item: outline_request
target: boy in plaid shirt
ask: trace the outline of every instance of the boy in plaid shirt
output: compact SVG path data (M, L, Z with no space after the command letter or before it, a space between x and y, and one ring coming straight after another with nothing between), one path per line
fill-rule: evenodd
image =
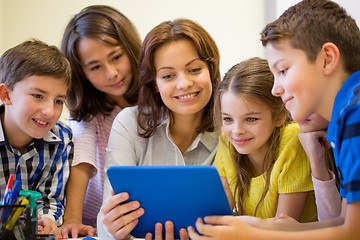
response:
M61 224L64 207L63 205L65 186L68 179L73 155L72 133L69 127L58 121L62 112L63 106L71 79L69 62L55 46L50 46L38 40L31 40L22 43L6 51L0 58L0 99L3 103L0 107L1 122L0 127L0 152L1 156L0 175L0 199L4 197L5 188L10 174L14 174L16 180L21 180L23 190L34 190L40 192L43 196L37 200L39 213L38 233L45 234L57 234L58 230L57 225Z

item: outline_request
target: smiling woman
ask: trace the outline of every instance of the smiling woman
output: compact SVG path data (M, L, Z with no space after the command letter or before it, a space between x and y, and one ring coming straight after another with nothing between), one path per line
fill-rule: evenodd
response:
M210 79L209 69L206 63L199 58L195 46L190 40L185 39L168 43L158 48L154 55L154 63L156 71L156 77L155 75L157 89L160 95L162 100L166 106L171 112L174 117L174 120L179 118L181 116L191 115L195 114L201 116L196 119L202 120L204 108L208 103L211 97L212 91L212 85ZM192 142L194 138L189 138L190 142ZM200 122L194 124L199 126ZM178 140L173 137L174 141Z
M140 88L138 106L127 108L118 114L113 124L108 142L106 168L110 166L151 165L209 165L213 163L218 143L218 136L214 129L214 125L212 120L213 94L220 80L219 65L219 54L216 44L209 34L196 22L186 19L175 19L177 20L163 22L151 30L145 38L140 53L140 73L139 80ZM110 183L106 178L102 210L98 217L98 229L100 237L104 238L128 239L131 231L136 225L139 217L145 212L138 201L125 202L129 196L126 192L112 196ZM158 223L155 229L155 239L162 239L163 223ZM170 221L165 226L168 239L173 239L174 229ZM180 229L180 239L188 239L187 233L185 229ZM148 234L145 239L152 239L152 234Z

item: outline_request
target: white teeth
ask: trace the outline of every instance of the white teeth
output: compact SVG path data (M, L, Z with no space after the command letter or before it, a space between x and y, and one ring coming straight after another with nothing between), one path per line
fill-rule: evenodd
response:
M43 125L46 125L48 123L37 119L34 119L35 121Z
M180 96L177 97L180 99L188 99L193 97L197 95L197 93L191 93L191 94Z

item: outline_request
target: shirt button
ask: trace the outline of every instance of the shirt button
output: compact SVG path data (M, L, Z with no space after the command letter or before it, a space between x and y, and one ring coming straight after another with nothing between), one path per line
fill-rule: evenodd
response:
M331 142L331 147L334 148L335 148L335 143L333 142Z

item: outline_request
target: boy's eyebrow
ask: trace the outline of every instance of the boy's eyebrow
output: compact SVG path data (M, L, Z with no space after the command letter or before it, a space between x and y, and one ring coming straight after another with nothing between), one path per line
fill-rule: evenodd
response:
M46 94L47 92L41 89L37 88L32 88L32 89L41 93ZM66 98L66 95L58 95L58 97L62 98Z
M286 60L284 59L280 59L276 61L272 66L272 67L276 67L277 65L278 63L279 65L279 62Z
M42 93L46 93L47 92L43 90L38 88L31 88L34 90L38 91Z

